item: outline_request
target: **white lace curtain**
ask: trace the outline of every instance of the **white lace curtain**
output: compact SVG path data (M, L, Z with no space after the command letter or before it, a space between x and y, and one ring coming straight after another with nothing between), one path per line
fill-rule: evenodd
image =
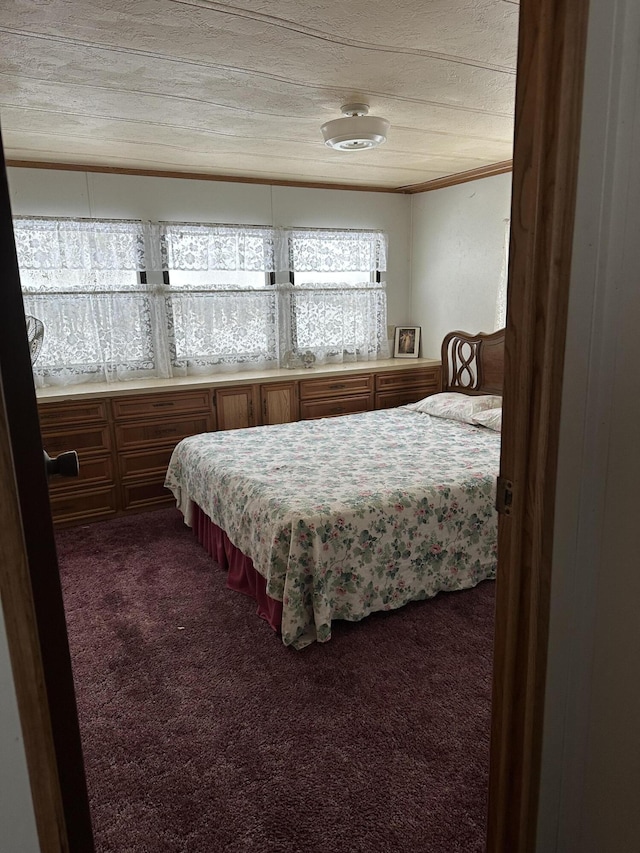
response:
M160 223L162 270L201 271L249 271L270 272L274 270L274 234L273 229L243 226L219 226L203 224L181 223Z
M367 232L323 229L321 230L292 230L287 232L289 252L289 268L295 271L307 271L323 273L330 272L338 273L347 272L370 273L387 271L387 242L384 234L380 232Z
M34 369L36 384L69 384L86 381L106 381L158 375L156 351L158 347L155 298L143 282L142 272L145 268L145 248L148 238L144 223L132 221L103 221L20 218L14 220L14 231L26 314L39 318L45 326L43 345Z
M386 237L378 232L276 229L262 227L172 223L16 218L14 226L26 313L39 317L46 326L43 347L34 371L37 384L66 384L85 381L110 381L145 376L167 376L261 367L292 366L311 362L368 360L387 356L385 284L379 280L386 267Z
M128 270L141 271L145 269L145 236L143 223L136 221L108 221L36 218L26 217L14 219L14 234L21 270L75 271L79 272Z
M386 283L381 280L387 266L387 239L381 232L362 232L339 230L292 230L283 233L288 252L287 267L293 278L280 285L280 347L286 358L310 357L315 363L365 361L388 357Z
M244 368L270 368L278 366L277 335L277 307L272 278L274 267L274 230L260 227L218 226L200 224L160 223L160 238L162 266L168 280L169 311L173 346L172 367L175 376Z

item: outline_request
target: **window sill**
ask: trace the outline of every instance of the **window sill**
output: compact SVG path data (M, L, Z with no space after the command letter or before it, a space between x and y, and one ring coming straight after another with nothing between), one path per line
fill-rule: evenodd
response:
M41 401L54 400L72 400L90 397L112 397L134 393L157 392L163 390L171 391L201 387L216 388L241 385L262 384L344 374L385 372L437 366L441 360L424 358L412 359L399 359L389 358L376 361L356 362L341 364L325 365L309 368L259 370L165 379L132 380L110 383L87 383L79 385L56 386L36 389L37 399Z

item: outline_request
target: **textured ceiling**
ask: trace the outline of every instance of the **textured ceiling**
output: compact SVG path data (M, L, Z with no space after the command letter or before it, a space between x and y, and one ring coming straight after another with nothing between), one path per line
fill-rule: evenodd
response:
M514 0L239 0L236 4L205 0L5 0L0 5L0 112L6 159L196 173L286 181L401 188L510 159L512 147L518 5ZM371 114L385 117L392 123L388 141L378 149L340 153L324 146L319 128L323 122L340 117L340 105L350 101L368 102Z

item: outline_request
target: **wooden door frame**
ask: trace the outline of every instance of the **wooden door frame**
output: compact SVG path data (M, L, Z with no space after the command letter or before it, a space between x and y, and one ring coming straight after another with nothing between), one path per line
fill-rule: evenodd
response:
M505 343L505 374L501 475L514 484L511 513L500 517L494 664L487 853L531 853L535 850L545 691L558 442L578 166L588 10L588 0L521 0L520 9L507 324Z
M2 328L0 336L0 558L0 593L27 764L40 850L44 853L92 853L94 848L66 624L46 479L43 452L13 231L4 157L0 137L0 250L4 267L2 298Z
M487 853L532 853L535 843L547 643L554 499L564 348L575 201L588 0L521 0L518 58L508 310L505 356L504 436L500 470L515 484L512 516L500 519L497 595ZM20 710L38 825L60 833L60 843L42 847L49 852L69 850L58 819L59 807L37 790L36 744L51 740L50 722L58 711L34 692L32 714L21 703ZM7 624L10 648L25 642L36 669L21 658L13 657L14 678L26 688L38 680L37 662L44 652L37 635L11 620ZM78 752L47 763L55 802L65 796L64 778L78 761ZM15 601L26 620L32 603L27 583L15 583ZM9 574L21 572L20 532L14 518L12 538L17 556ZM10 500L15 488L3 478L0 489ZM68 834L73 834L74 811L66 812ZM0 406L0 427L6 425L6 412ZM45 679L53 663L42 665Z

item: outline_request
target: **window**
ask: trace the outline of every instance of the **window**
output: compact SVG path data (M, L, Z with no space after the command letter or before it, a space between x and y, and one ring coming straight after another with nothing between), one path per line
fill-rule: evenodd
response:
M388 354L386 320L386 286L381 281L381 273L386 270L386 242L383 235L378 232L311 230L292 230L287 233L291 287L288 292L287 323L291 346L294 352L310 351L323 361L366 360Z
M153 305L145 283L145 237L142 222L100 222L85 220L58 220L25 218L13 221L25 311L41 320L46 328L43 344L34 372L39 384L47 384L110 380L134 376L156 374L156 358L152 325Z
M173 346L171 359L174 372L210 372L211 368L228 366L277 367L278 363L276 327L277 295L273 284L274 260L273 229L162 223L160 231L163 269L166 275Z
M193 223L38 219L26 217L13 220L26 312L42 320L45 327L44 345L34 370L38 384L117 380L143 376L173 376L260 367L298 366L310 352L318 363L377 359L388 355L386 332L386 290L382 275L386 269L386 237L380 232L285 229Z

